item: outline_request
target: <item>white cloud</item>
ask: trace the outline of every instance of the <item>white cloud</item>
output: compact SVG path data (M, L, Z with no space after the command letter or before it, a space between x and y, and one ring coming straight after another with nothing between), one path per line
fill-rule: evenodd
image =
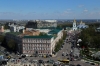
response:
M72 9L67 9L69 11Z
M77 7L81 7L79 8L84 7L84 5L80 5Z
M88 10L86 9L84 9L84 12L88 12Z
M64 10L64 14L69 14L71 12L65 11Z

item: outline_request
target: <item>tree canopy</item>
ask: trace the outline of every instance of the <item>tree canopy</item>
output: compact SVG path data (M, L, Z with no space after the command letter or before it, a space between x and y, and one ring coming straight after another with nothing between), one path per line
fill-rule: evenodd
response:
M10 48L8 49L15 50L15 41L12 39L10 39L7 44L7 46Z
M82 30L80 36L78 37L82 39L82 42L80 43L81 47L83 46L93 48L100 48L99 45L100 47L100 33L95 32L95 28L91 27L87 28Z

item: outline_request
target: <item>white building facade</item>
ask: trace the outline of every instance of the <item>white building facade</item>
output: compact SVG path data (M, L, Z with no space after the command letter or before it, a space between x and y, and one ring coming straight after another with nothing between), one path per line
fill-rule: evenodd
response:
M53 40L54 40L52 36L24 36L22 40L22 54L24 54L28 55L26 54L30 55L38 53L40 55L48 55L46 54L51 55L52 55L52 47L51 47Z

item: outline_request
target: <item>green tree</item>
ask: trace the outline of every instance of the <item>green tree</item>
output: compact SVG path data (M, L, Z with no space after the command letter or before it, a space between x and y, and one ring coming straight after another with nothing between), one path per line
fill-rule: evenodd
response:
M46 33L42 32L40 32L39 36L48 35Z
M100 33L96 33L94 28L92 27L88 27L90 28L84 29L82 30L80 36L78 37L82 39L82 42L79 44L82 46L86 46L91 48L95 48L99 47L100 43L99 40L100 42L100 36L99 38L100 34Z
M63 40L66 38L67 34L64 30L63 33L63 37L60 39L59 40L56 44L54 51L57 52L59 51L63 43Z
M9 29L10 27L6 25L4 25L4 29Z
M63 40L66 38L67 34L67 32L65 31L63 31Z
M0 42L3 42L4 38L4 36L2 35L0 35Z
M15 41L12 39L10 39L7 44L7 45L11 50L15 50Z

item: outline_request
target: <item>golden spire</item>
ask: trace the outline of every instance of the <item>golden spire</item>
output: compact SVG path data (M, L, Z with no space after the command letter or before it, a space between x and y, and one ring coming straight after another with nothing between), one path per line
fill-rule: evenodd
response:
M81 26L83 23L81 19L80 24Z
M74 19L74 23L76 23L75 17Z
M81 23L84 23L82 21L81 19Z

